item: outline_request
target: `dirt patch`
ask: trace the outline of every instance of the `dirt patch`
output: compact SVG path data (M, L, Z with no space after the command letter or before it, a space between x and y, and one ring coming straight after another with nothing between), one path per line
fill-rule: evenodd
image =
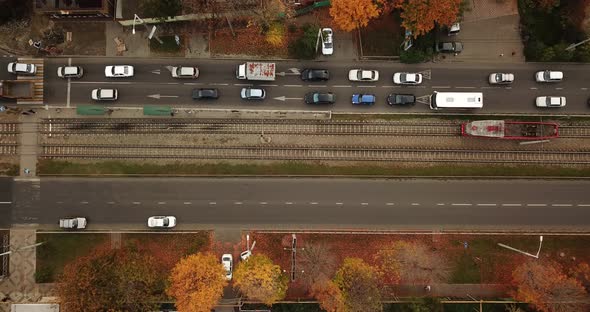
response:
M284 28L283 37L279 44L275 45L269 42L266 35L262 33L258 27L254 26L247 27L247 23L245 28L238 29L234 29L236 36L234 37L229 29L223 29L215 31L211 38L210 44L211 54L216 56L229 55L238 55L265 56L288 57L288 44L297 39L297 34L291 33Z
M68 32L72 33L72 42L64 42L62 48L65 55L106 55L106 40L105 29L106 27L104 22L84 22L82 28L80 22L68 21L70 22L65 21L56 23L56 28L63 29L64 35Z

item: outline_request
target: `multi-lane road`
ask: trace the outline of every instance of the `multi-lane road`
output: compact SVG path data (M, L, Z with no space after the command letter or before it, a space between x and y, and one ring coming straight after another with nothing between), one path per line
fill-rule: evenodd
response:
M590 225L590 199L588 192L590 181L550 180L439 180L264 178L105 178L99 179L77 178L41 178L40 184L16 183L12 217L12 224L34 223L48 229L55 228L58 218L66 216L86 216L90 221L90 229L144 229L147 218L153 215L176 215L179 223L178 229L190 229L238 226L255 228L266 227L286 229L303 227L373 229L491 229L558 229L565 230L588 229Z
M317 90L335 92L337 99L336 104L328 107L334 111L373 112L432 112L426 104L419 103L412 107L403 108L386 106L386 96L391 93L410 93L424 99L435 91L484 92L484 109L466 112L469 113L583 114L590 113L587 101L590 96L589 69L588 65L538 64L492 64L432 63L413 65L378 62L277 62L277 72L286 74L271 82L252 82L235 79L235 66L243 61L237 60L164 59L80 58L50 58L45 60L45 102L53 106L74 106L94 103L90 98L91 90L97 88L115 88L119 90L119 101L105 104L112 106L171 105L181 107L287 109L326 110L326 106L311 106L303 103L304 93ZM332 79L323 83L309 83L301 81L296 72L308 67L329 69ZM348 70L354 68L375 69L380 71L380 80L375 83L354 83L347 80ZM425 78L421 86L393 86L392 74L399 71L422 72ZM567 107L558 109L539 109L534 106L535 97L544 95L567 96ZM240 99L239 92L242 87L251 85L260 86L267 90L267 99L261 102L248 102ZM194 65L200 68L200 77L193 80L171 78L170 69L171 65ZM220 90L221 97L218 101L198 102L191 100L191 89L200 87L214 87ZM135 78L104 78L105 65L125 65L134 65ZM535 72L543 69L563 70L565 75L564 82L543 84L534 81ZM84 77L70 81L58 78L56 74L57 67L68 64L83 66L85 72ZM515 82L509 86L492 86L487 83L487 76L493 72L511 72L515 74ZM372 107L355 107L350 104L352 93L374 93L377 97L377 104Z

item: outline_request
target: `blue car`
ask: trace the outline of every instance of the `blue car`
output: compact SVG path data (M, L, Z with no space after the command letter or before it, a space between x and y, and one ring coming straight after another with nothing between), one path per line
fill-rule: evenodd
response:
M352 104L355 105L371 105L375 104L376 100L376 96L372 94L353 94L352 99Z

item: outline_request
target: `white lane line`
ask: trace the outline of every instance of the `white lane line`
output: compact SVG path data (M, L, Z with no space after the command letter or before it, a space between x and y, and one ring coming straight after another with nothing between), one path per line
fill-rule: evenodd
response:
M263 205L267 205L267 202L261 202L258 204Z
M349 88L353 86L349 85L336 85L333 87L338 88Z
M411 203L412 206L418 206L421 204L417 203Z
M490 204L485 203L481 204L475 204L478 206L497 206L497 204Z
M318 88L329 87L326 85L306 85L309 87L314 87Z
M0 202L0 204L10 204L13 202Z
M140 202L133 202L134 205L138 205L142 203Z
M584 87L582 88L580 89L582 90L588 90L588 88Z
M317 202L310 202L311 205L316 205L319 203Z
M554 89L559 90L563 90L563 87L557 87Z
M240 202L234 202L235 205L241 205L244 203Z
M185 202L182 204L186 205L190 205L193 203L189 202Z
M70 102L71 104L71 78L68 78L67 85L67 94L66 103L66 107L69 108L71 107ZM71 58L68 58L68 66L71 66Z
M392 206L395 204L393 203L389 202L385 204L388 206Z
M279 85L275 84L262 84L259 86L264 87L276 87Z
M571 204L551 204L551 206L558 207L570 207L573 205Z
M377 86L373 85L360 85L356 87L363 88L374 88Z
M472 206L472 204L466 203L451 203L452 206Z
M343 203L341 202L337 202L334 204L341 206L339 205L343 205Z
M590 204L577 204L577 206L582 207L590 207Z
M456 87L454 88L461 89L475 89L475 87Z
M369 204L365 202L364 202L360 204L363 206L367 206Z
M532 90L536 90L539 88L535 87L531 87L528 89Z
M232 84L235 86L252 86L252 84Z
M158 205L162 205L166 204L166 202L158 202Z
M216 205L216 202L209 202L209 205Z
M526 206L535 207L544 207L548 205L546 204L526 204Z
M443 203L437 203L437 206L445 206L445 204Z
M302 87L302 85L283 85L286 87Z
M514 206L515 207L522 206L522 204L502 204L502 206L512 206L510 207Z
M82 204L87 204L90 202L84 201L79 202Z
M286 205L291 205L294 203L292 202L285 202Z
M62 201L58 201L57 204L63 204L63 202Z
M112 205L116 203L112 201L108 201L110 202L107 202L107 204Z
M194 83L190 82L192 83L186 82L188 83L182 83L185 85L204 85L204 83ZM227 85L226 83L225 85Z
M445 88L451 88L451 86L432 86L432 88L442 89Z
M226 83L211 83L208 85L217 86L227 86L230 84Z
M143 82L139 82L141 83L135 82L126 82L106 81L97 81L93 82L89 81L73 81L70 83L75 84L169 84L167 83L161 83Z

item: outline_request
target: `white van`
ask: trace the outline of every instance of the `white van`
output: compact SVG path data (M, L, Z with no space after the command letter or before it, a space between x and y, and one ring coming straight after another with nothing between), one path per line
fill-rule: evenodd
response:
M117 100L118 96L118 90L116 89L93 89L92 92L91 96L93 100L100 101L104 101L102 100L108 101L112 101Z

